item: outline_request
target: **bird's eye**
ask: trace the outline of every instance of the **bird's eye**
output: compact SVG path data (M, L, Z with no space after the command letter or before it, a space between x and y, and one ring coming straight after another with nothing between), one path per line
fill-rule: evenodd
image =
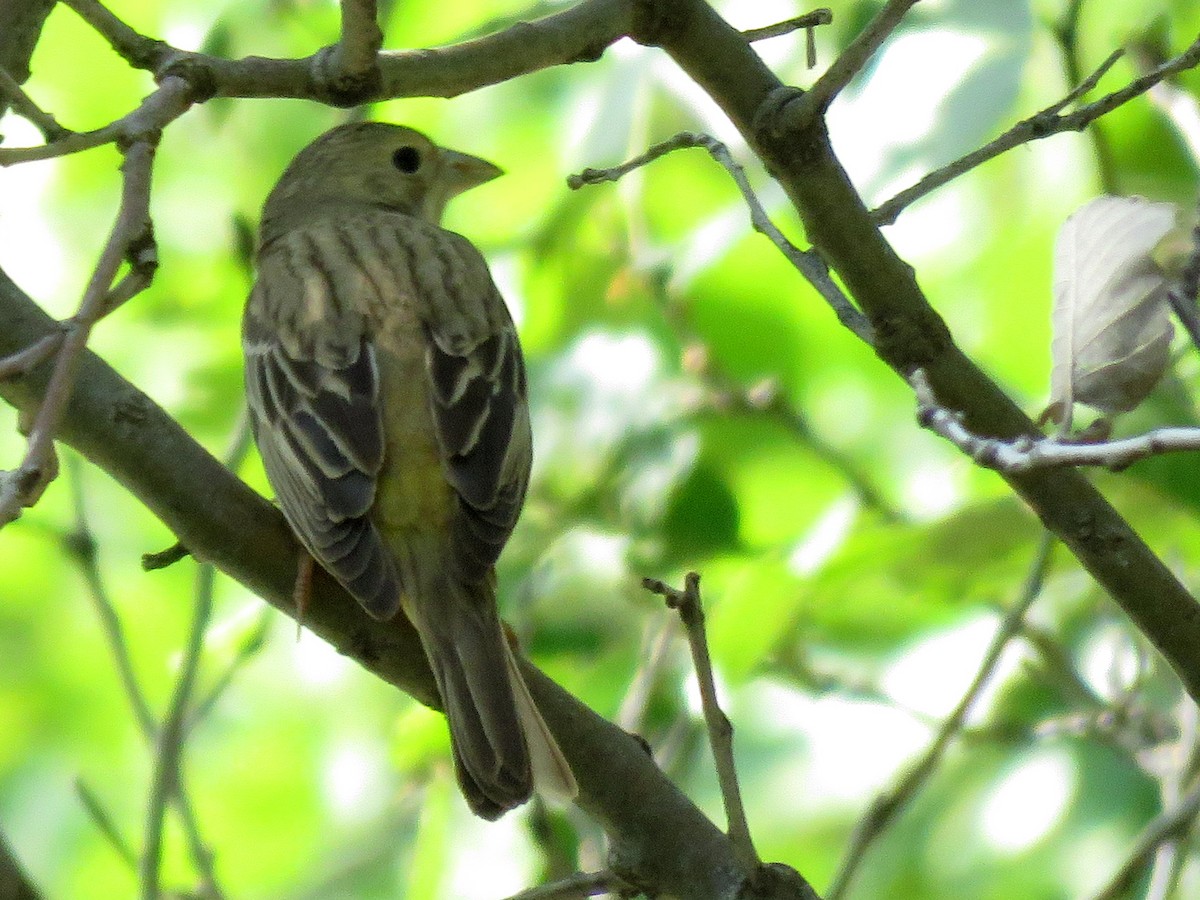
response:
M401 172L408 174L414 173L420 168L421 162L421 156L419 151L414 146L406 145L395 150L392 156L392 160L395 167Z

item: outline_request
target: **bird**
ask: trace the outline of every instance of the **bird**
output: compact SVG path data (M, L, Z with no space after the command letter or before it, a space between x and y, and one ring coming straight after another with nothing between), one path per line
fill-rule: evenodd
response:
M480 251L465 237L440 227L443 211L452 197L499 177L501 169L478 157L440 147L422 133L402 125L372 121L342 125L324 133L297 154L264 201L254 279L241 326L251 426L276 500L302 546L374 619L389 620L402 610L418 632L447 715L458 783L472 812L491 821L528 800L533 790L570 799L578 791L573 773L525 685L497 610L495 564L519 517L528 483L533 452L525 366L515 326Z

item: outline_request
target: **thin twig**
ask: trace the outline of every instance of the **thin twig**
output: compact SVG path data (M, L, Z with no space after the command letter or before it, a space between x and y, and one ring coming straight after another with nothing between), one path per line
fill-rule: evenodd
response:
M0 167L26 162L45 160L81 152L115 142L121 134L115 123L90 132L73 132L51 143L29 147L0 148Z
M165 61L180 52L163 42L140 34L116 16L97 0L61 0L64 4L72 9L89 25L100 34L121 57L133 67L155 72Z
M708 389L707 401L714 407L724 411L733 410L763 416L785 428L800 443L847 481L864 507L876 511L887 522L899 522L905 519L905 513L891 504L865 471L850 455L825 439L815 431L807 415L790 402L779 384L772 380L762 381L746 390L700 346L701 360L695 364Z
M506 900L569 900L573 898L593 896L606 893L613 893L629 888L628 884L609 869L590 873L578 873L552 883L532 888L510 896Z
M1066 85L1079 85L1083 77L1082 53L1079 40L1079 26L1085 0L1069 0L1062 15L1049 31L1058 44L1061 53ZM1088 134L1095 153L1098 178L1102 191L1111 194L1120 194L1116 168L1111 145L1104 131L1097 128L1089 129Z
M1186 145L1195 164L1200 165L1200 103L1190 91L1165 80L1153 86L1148 93L1151 103L1163 112L1171 122ZM1135 49L1134 56L1139 68L1144 71L1153 68L1153 63L1146 58L1147 51L1143 48Z
M1168 842L1178 839L1192 827L1200 813L1200 777L1196 777L1175 805L1163 811L1144 828L1127 858L1103 889L1095 895L1095 900L1114 900L1129 896L1136 882L1158 849Z
M75 791L88 816L96 826L109 845L131 870L136 872L137 858L131 844L124 836L99 798L81 778L76 778L74 782Z
M644 660L637 670L615 716L615 722L627 732L640 733L644 725L643 718L651 695L662 671L669 658L669 652L677 629L678 617L666 614L644 641L637 658Z
M1200 295L1200 221L1191 230L1192 249L1182 270L1178 284L1168 291L1168 297L1171 307L1187 331L1195 347L1200 350L1200 310L1197 305Z
M104 634L117 669L122 688L129 701L142 736L151 747L155 747L159 736L159 726L135 674L131 655L122 623L100 572L96 542L88 523L81 472L71 456L68 466L75 505L75 528L65 539L67 550L77 561L87 584ZM221 896L214 867L213 854L202 837L194 808L180 774L171 798L177 810L192 861L201 877L205 897L216 898ZM80 793L85 805L94 799ZM104 821L98 818L97 823L104 829Z
M141 565L144 571L153 571L168 567L180 561L190 555L188 549L180 541L161 551L142 554Z
M154 900L157 896L165 802L174 792L184 804L182 755L187 736L221 695L243 662L261 647L261 640L249 640L206 697L193 709L192 700L206 633L212 614L216 570L211 564L203 563L198 566L192 621L175 685L155 746L154 772L147 809L145 844L139 867L140 882L145 900ZM220 900L222 894L216 876L212 851L201 841L189 808L184 808L190 848L202 878L201 891L205 897ZM224 461L230 470L236 470L248 452L252 440L248 412L243 404Z
M25 458L16 471L0 474L0 527L16 518L22 509L35 503L56 471L53 441L72 392L75 368L97 321L149 284L158 263L149 215L150 185L156 143L162 127L188 109L192 102L190 85L181 78L169 77L137 109L109 127L123 142L123 192L115 223L86 288L77 313L68 324L41 404L30 429ZM131 270L114 286L119 268L127 260ZM6 151L0 149L0 163Z
M47 334L29 346L0 360L0 381L15 377L24 377L41 364L52 357L61 345L66 332Z
M1091 74L1081 81L1069 92L1063 98L1047 107L1032 119L1036 119L1040 116L1050 116L1062 114L1062 110L1081 99L1094 89L1103 77L1124 55L1124 49L1117 49L1110 54ZM1096 103L1103 103L1103 99Z
M46 142L56 141L69 135L71 131L60 125L53 116L41 109L26 93L22 87L6 69L0 66L0 92L10 103L13 111L33 124L41 133Z
M212 613L215 569L211 564L202 564L198 566L192 621L175 686L157 738L152 778L147 807L143 851L139 861L140 897L144 900L158 900L164 820L167 801L178 789L183 748L187 730L188 712L199 666L204 637ZM210 884L205 887L212 891L216 885Z
M825 261L816 250L802 251L786 238L769 217L750 185L743 168L733 159L726 146L709 135L683 132L648 149L645 153L622 164L608 169L586 169L568 178L568 186L574 190L587 185L616 181L630 172L676 150L697 147L705 149L733 178L750 210L751 222L754 229L769 238L788 260L822 296L833 310L841 323L867 344L872 346L874 338L873 329L863 314L857 310L831 277Z
M1181 697L1178 706L1178 717L1181 732L1179 746L1189 748L1179 765L1160 780L1164 806L1178 804L1187 784L1200 773L1200 743L1197 726L1197 707L1188 697ZM1178 884L1190 855L1188 847L1195 829L1195 820L1176 837L1162 844L1155 853L1145 900L1167 900L1178 895Z
M212 686L205 695L196 702L188 718L187 728L190 733L211 711L241 670L263 647L274 617L270 610L262 610L255 626L239 646L234 656L219 675L213 681Z
M1168 453L1200 450L1200 427L1164 427L1133 437L1096 443L1071 443L1056 437L1021 436L1010 441L976 435L964 425L962 413L947 409L939 404L923 371L918 369L908 378L917 398L917 417L919 424L951 442L979 465L1004 473L1026 472L1035 469L1075 466L1100 466L1120 470L1141 459Z
M786 129L801 128L816 117L824 114L833 100L865 66L895 29L907 13L920 0L889 0L837 58L809 90L801 95L784 109L781 127Z
M705 629L705 621L699 590L700 575L690 571L685 577L685 588L681 591L655 579L646 578L641 582L644 588L663 597L669 607L677 610L686 630L698 682L704 714L728 823L728 833L736 854L748 872L756 872L762 864L753 844L741 796L733 753L733 725L719 706Z
M39 146L10 148L0 148L0 166L59 157L114 143L128 147L141 143L156 143L159 132L172 121L182 115L194 102L193 90L190 84L181 77L169 76L131 112L103 127L90 132L72 132L59 140Z
M1052 532L1042 531L1034 558L1019 596L1004 615L971 683L957 705L944 722L923 754L909 766L894 786L875 798L866 814L855 827L847 851L826 895L827 900L836 900L845 894L872 844L896 819L936 770L952 740L961 732L967 715L994 674L1006 647L1019 632L1027 612L1041 592L1055 539Z
M767 26L759 28L749 29L742 32L743 37L749 42L755 42L789 34L802 29L811 29L818 26L829 25L833 20L832 10L828 8L818 8L800 16Z
M75 521L73 530L65 536L64 543L69 555L74 558L82 574L115 665L122 690L130 704L139 728L148 741L153 742L157 733L157 723L135 673L129 646L122 623L100 572L96 541L88 524L82 476L77 462L73 456L68 459L68 482L73 496Z
M1193 67L1200 62L1200 40L1196 41L1187 51L1130 84L1068 114L1060 112L1068 105L1079 99L1091 90L1124 53L1116 50L1086 79L1063 98L1032 116L1019 122L990 143L925 176L914 185L900 192L872 212L872 217L878 225L893 224L903 210L917 200L980 165L1020 145L1067 131L1080 131L1092 122L1148 90L1152 86L1170 75Z

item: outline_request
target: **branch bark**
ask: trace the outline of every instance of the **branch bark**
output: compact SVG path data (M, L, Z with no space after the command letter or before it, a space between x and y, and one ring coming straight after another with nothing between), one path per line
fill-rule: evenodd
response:
M556 65L597 60L605 48L626 35L635 4L630 0L585 0L563 11L531 22L523 22L484 37L441 48L379 52L377 59L380 78L376 89L353 98L354 102L413 96L451 97ZM337 67L327 65L328 49L298 60L255 57L231 60L195 52L187 52L137 33L95 0L63 0L106 39L130 65L152 72L158 79L174 73L191 81L201 97L288 97L344 105L348 98L338 90ZM349 26L353 34L363 19L355 5Z
M208 561L288 615L295 616L292 593L298 547L280 513L192 440L171 417L89 351L78 359L78 378L58 436L123 484L169 527L197 559ZM595 713L524 660L523 672L538 705L566 755L580 786L578 802L610 835L610 869L644 891L685 897L732 898L815 896L796 892L785 878L762 893L744 892L752 874L739 863L729 839L666 778L636 739ZM371 620L329 577L318 571L303 625L378 677L436 708L437 692L417 636L403 616L387 623ZM0 270L0 355L14 352L56 331L59 327ZM0 382L0 396L21 411L37 409L46 388L50 368L44 364L27 375Z
M30 74L30 61L46 18L55 4L55 0L5 0L0 6L0 66L19 84L24 84ZM7 101L0 98L0 116L7 110Z
M941 403L964 412L966 425L977 434L1005 438L1039 434L1027 415L956 346L948 328L919 288L913 268L900 258L881 233L832 150L823 119L788 116L786 107L803 93L782 85L745 39L702 0L677 0L667 5L671 15L640 16L631 35L643 43L661 46L723 109L785 189L805 224L806 233L840 276L849 293L874 325L877 356L903 377L923 367ZM1165 657L1194 699L1200 698L1200 663L1194 649L1200 645L1200 606L1129 525L1082 475L1072 470L1038 470L1002 476L1110 594Z

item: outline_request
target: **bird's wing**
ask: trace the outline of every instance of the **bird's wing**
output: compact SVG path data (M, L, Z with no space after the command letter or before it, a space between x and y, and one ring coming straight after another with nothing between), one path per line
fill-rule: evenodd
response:
M532 453L525 367L514 324L479 251L462 236L427 225L423 238L433 243L432 252L417 254L422 261L416 272L427 340L426 361L430 399L444 473L461 500L452 528L453 562L460 576L474 581L488 576L517 521L528 484Z
M362 286L356 277L345 278L333 264L343 236L334 228L329 233L295 232L273 243L260 254L259 275L246 308L243 331L247 391L255 434L267 474L286 518L310 553L376 618L390 618L400 607L400 585L394 561L369 517L384 453L377 366L360 305L351 294Z

